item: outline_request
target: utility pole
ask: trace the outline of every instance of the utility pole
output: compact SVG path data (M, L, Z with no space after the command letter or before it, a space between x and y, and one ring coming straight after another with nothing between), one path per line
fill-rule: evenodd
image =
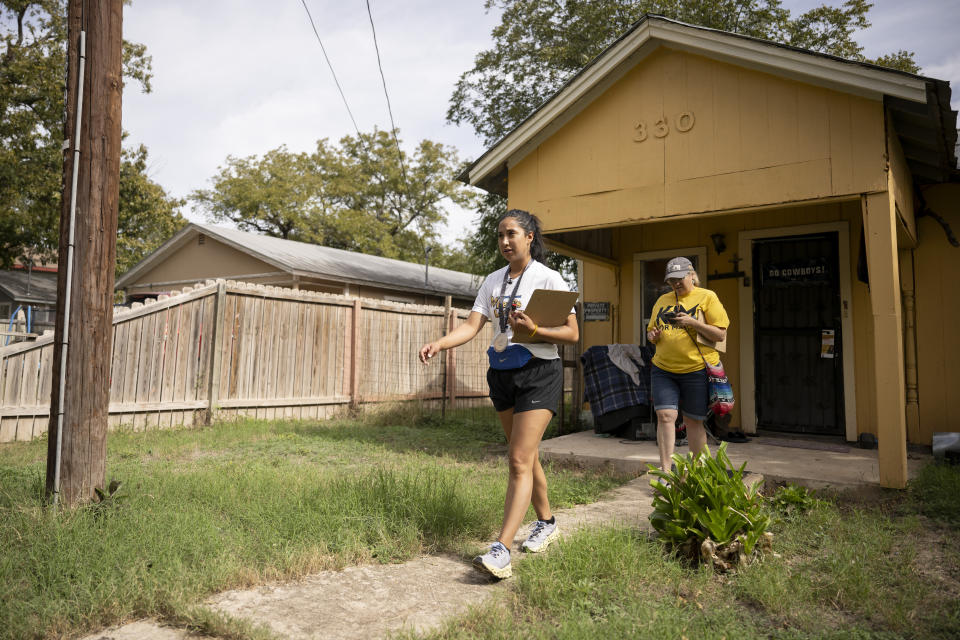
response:
M112 336L112 313L118 206L121 141L122 53L122 0L68 0L67 84L63 182L58 263L58 289L46 481L47 494L55 501L70 506L92 499L95 489L104 487Z

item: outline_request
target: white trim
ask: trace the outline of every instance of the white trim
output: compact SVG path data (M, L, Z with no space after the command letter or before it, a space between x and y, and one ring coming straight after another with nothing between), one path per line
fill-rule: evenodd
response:
M738 250L743 262L742 270L752 279L752 243L755 239L833 232L838 232L838 257L841 303L841 339L840 350L843 372L845 436L847 441L857 440L857 426L855 384L855 364L853 318L854 311L850 270L849 225L847 221L745 231L738 233ZM756 408L754 352L753 289L745 285L742 278L739 287L740 360L740 392L738 396L742 428L749 433L756 433Z
M812 52L800 51L768 42L738 37L721 31L698 29L674 22L658 21L651 26L651 35L680 49L701 55L722 59L768 73L774 70L780 75L808 83L876 99L886 95L926 104L926 79L918 77L818 55Z
M633 254L633 317L635 318L633 334L633 344L646 344L646 332L643 323L643 310L642 305L643 295L641 265L643 261L690 255L697 255L697 275L701 282L705 284L707 250L705 246L699 246L655 251L639 252Z
M606 89L659 46L663 45L745 67L794 79L804 83L878 100L887 95L926 104L926 79L839 60L718 31L707 30L654 17L650 17L605 53L557 94L542 105L525 121L486 152L468 174L470 184L476 185L504 165L513 166L560 127L578 114Z

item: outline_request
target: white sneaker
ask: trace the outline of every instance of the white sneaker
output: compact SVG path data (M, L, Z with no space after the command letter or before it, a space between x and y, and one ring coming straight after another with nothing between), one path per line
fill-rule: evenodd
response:
M476 557L473 561L473 566L480 571L490 574L497 578L502 579L512 577L511 558L510 551L501 543L498 541L491 545L490 550L486 553Z
M545 521L538 520L533 523L530 534L526 540L522 543L521 547L525 552L537 553L544 550L555 540L559 537L560 532L555 519L553 523L549 523Z

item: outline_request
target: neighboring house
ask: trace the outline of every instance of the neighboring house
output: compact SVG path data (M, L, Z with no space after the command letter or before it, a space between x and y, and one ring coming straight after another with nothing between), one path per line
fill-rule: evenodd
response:
M473 302L480 283L480 277L460 272L300 242L271 237L224 227L191 223L119 278L115 287L126 292L126 300L140 300L209 279L219 278L268 285L417 304L443 305L445 296L451 296L455 307L469 307Z
M901 487L906 479L906 442L930 445L933 431L960 431L955 395L960 385L960 337L955 328L960 312L960 254L948 230L960 231L960 173L956 170L957 114L951 108L948 82L647 15L461 174L462 181L508 197L509 207L529 210L541 217L549 247L582 261L581 290L585 303L606 303L607 318L584 324L585 347L610 342L643 343L651 306L662 291L665 260L678 254L692 258L703 285L716 291L732 319L724 362L738 397L733 422L745 430L827 435L854 442L862 433L878 436L881 483Z
M10 330L11 317L19 310L23 311L25 321L29 316L30 322L30 332L38 334L54 328L57 290L57 267L33 267L29 269L17 264L13 270L0 271L0 326L0 331ZM0 340L0 345L4 344L7 340Z

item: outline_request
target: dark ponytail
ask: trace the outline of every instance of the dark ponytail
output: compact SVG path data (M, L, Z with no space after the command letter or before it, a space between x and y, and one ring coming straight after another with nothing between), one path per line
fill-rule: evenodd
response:
M545 263L546 257L546 249L542 234L540 220L534 215L525 210L515 209L510 209L499 218L498 225L504 220L510 218L516 219L519 226L527 233L533 233L533 238L530 247L531 257L538 262Z

